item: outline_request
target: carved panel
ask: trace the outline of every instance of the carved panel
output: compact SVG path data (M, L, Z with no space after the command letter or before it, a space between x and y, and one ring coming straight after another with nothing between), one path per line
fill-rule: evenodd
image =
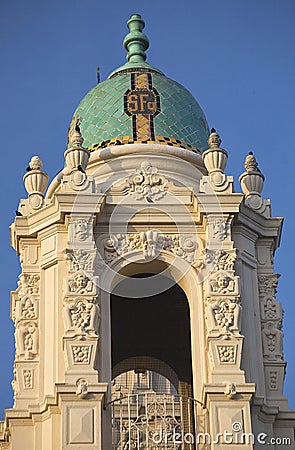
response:
M274 262L274 252L275 250L274 245L274 241L262 242L264 241L260 242L258 240L257 251L257 259L260 266L269 267L270 271L272 267Z
M32 389L33 387L33 371L30 369L23 369L22 372L23 377L23 381L24 389Z
M17 300L14 307L13 312L13 318L16 323L17 323L24 320L28 320L37 319L38 317L38 303L36 299L34 297L30 296L24 296L21 300Z
M235 249L227 251L223 250L224 249L220 249L215 252L214 265L214 270L223 270L230 271L234 270L234 265L236 258L236 251Z
M84 334L97 335L99 326L100 316L100 309L98 305L95 300L87 300L78 298L73 301L65 303L63 309L63 314L64 324L66 332L76 332L76 334Z
M275 300L275 298L269 296L265 296L261 302L261 314L262 320L268 321L271 320L271 321L276 320L281 320L282 318L282 309L280 303Z
M12 299L11 306L12 311L11 312L12 318L17 325L21 322L38 319L38 301L35 297L39 295L40 283L40 278L39 274L25 274L27 273L19 275L18 289L14 292L12 292L11 299Z
M20 275L20 277L18 293L20 297L27 295L39 295L40 279L40 275L36 273L30 274L24 273Z
M232 345L217 345L218 354L220 362L220 364L235 364L236 360L236 346Z
M240 304L240 300L237 298L229 299L231 298L208 298L206 301L205 313L208 332L210 333L227 334L239 333L239 325L241 308Z
M282 359L283 355L283 334L278 324L274 322L266 322L263 326L263 343L264 357L269 360L276 359Z
M35 322L29 322L29 323L18 326L16 330L16 352L17 356L23 356L27 360L31 360L35 358L38 352L38 339L39 331Z
M19 388L19 384L18 380L17 371L15 364L14 363L13 376L13 381L12 379L11 385L13 390L14 398L14 403L16 399L16 398L19 393L20 389Z
M218 271L218 272L211 276L210 283L210 294L227 294L236 295L238 294L238 290L237 277L235 277L229 274L225 271Z
M277 391L278 389L278 372L275 370L270 370L269 375L269 390L273 391Z
M83 241L87 239L88 233L88 224L86 219L82 218L80 218L73 222L73 232L74 238L79 239L77 240Z
M73 346L72 347L72 352L74 364L81 364L81 365L85 364L90 364L91 353L92 347L91 345L75 345Z
M266 295L275 296L277 291L278 281L279 275L277 274L272 274L268 275L260 275L258 276L258 280L259 294L262 296Z
M29 266L33 266L37 264L39 259L39 246L34 244L30 243L30 245L26 244L22 241L20 243L20 260L21 264L27 267Z
M97 277L90 277L86 275L83 271L79 271L69 277L66 277L65 282L66 282L65 291L66 295L78 295L76 294L83 295L96 295Z
M227 236L227 229L226 222L222 219L217 219L213 221L213 236L216 240L221 241L225 240L225 239Z
M92 239L92 217L79 217L75 218L71 218L69 224L69 238L70 242L76 242L77 244L82 243L82 244L90 239Z
M93 267L93 264L95 256L95 252L91 251L87 251L84 249L67 249L65 250L66 256L66 258L69 264L69 272L75 272L79 270L85 271L87 272L92 271Z

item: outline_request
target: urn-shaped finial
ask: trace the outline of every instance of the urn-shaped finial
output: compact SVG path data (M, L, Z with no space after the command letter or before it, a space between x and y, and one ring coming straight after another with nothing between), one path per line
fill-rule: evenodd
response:
M250 151L248 155L246 156L244 166L247 172L252 171L259 171L258 166L257 160L256 159L252 152Z
M78 124L76 124L75 129L70 133L69 138L70 143L71 147L82 147L84 140L82 136L80 128Z
M264 180L264 176L258 168L258 164L253 152L249 152L249 153L246 157L245 161L244 166L246 170L239 178L242 190L246 197L247 198L250 196L256 195L260 196L263 188Z
M29 196L32 196L33 194L37 194L43 197L47 186L49 177L46 173L42 171L43 163L39 156L33 156L30 161L28 166L27 171L23 178L25 186Z
M214 128L212 128L209 136L208 143L210 148L219 148L220 145L222 141L220 137Z
M219 147L221 143L221 139L220 137L214 128L212 128L211 133L209 137L208 142L210 148L204 152L202 155L205 166L210 175L212 172L218 172L223 173L227 163L228 155L227 151Z
M70 132L69 137L70 147L65 151L64 155L66 162L66 164L71 173L78 170L83 172L86 170L89 159L90 153L88 149L82 147L84 140L82 136L80 128L77 122L72 132Z
M41 170L43 166L43 164L41 158L38 156L33 156L31 159L30 163L29 161L29 168L32 170Z

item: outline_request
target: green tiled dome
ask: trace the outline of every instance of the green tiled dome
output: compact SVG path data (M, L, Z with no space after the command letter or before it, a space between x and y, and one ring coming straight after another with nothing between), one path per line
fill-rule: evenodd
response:
M125 47L129 52L127 56L128 62L111 74L109 78L95 86L82 100L74 114L72 125L78 120L84 140L84 146L94 150L110 145L137 142L158 142L170 145L178 145L188 148L203 150L208 147L207 142L209 131L204 113L195 99L185 88L145 62L145 51L148 46L148 39L142 32L144 23L139 15L133 15L128 23L130 32L126 37L124 43Z
M75 113L75 117L80 117L82 134L85 140L84 145L89 147L107 140L121 138L125 136L132 136L132 117L124 113L124 95L130 86L130 73L120 73L94 87L84 98L79 105ZM154 119L154 125L155 137L159 136L176 139L201 150L207 149L208 127L204 114L196 100L183 86L161 74L152 73L153 87L159 92L161 107L161 112Z

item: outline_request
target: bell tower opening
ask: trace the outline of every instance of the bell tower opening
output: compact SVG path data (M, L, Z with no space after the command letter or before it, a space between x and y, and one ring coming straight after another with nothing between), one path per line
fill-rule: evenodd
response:
M141 295L136 296L130 278L144 279L155 283L155 274L147 273L140 273L124 279L121 283L125 285L111 295L112 374L112 443L113 449L120 449L123 443L131 448L156 448L163 443L172 449L180 448L173 436L185 432L194 437L196 430L196 413L197 403L193 400L190 319L189 305L184 292L176 282L167 289L163 290L171 281L162 275L156 275L157 282L162 289L153 295L145 296L146 292L144 286ZM194 449L194 442L189 442L186 448ZM117 295L117 291L124 292L124 296Z
M185 432L191 436L195 435L197 424L197 403L193 400L190 319L189 305L185 294L178 284L172 282L162 275L147 273L140 273L124 279L111 297L112 369L112 442L113 449L128 448L156 448L163 443L172 449L180 448L173 436ZM159 284L159 292L148 296L144 284L139 282L143 281ZM195 448L192 440L185 448L191 449ZM117 295L118 292L124 292L124 296ZM136 278L139 283L132 283Z
M150 370L161 374L171 380L168 368L176 375L176 388L178 393L192 397L192 371L191 358L190 315L188 302L184 291L176 284L163 291L151 296L133 297L132 284L129 291L131 297L127 297L129 277L121 281L125 297L111 294L111 324L112 346L112 358L113 378L116 367L121 366L124 372L128 370ZM140 273L129 278L150 278L153 283L154 274ZM167 278L161 275L157 275L157 282L163 286L167 285Z

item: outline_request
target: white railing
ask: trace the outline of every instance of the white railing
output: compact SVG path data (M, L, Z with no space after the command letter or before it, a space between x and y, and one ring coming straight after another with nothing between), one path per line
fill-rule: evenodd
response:
M196 438L200 432L206 432L207 423L205 414L197 414L199 406L196 400L184 396L169 394L156 394L149 391L125 396L112 401L110 405L112 409L112 450L194 450L198 448Z

